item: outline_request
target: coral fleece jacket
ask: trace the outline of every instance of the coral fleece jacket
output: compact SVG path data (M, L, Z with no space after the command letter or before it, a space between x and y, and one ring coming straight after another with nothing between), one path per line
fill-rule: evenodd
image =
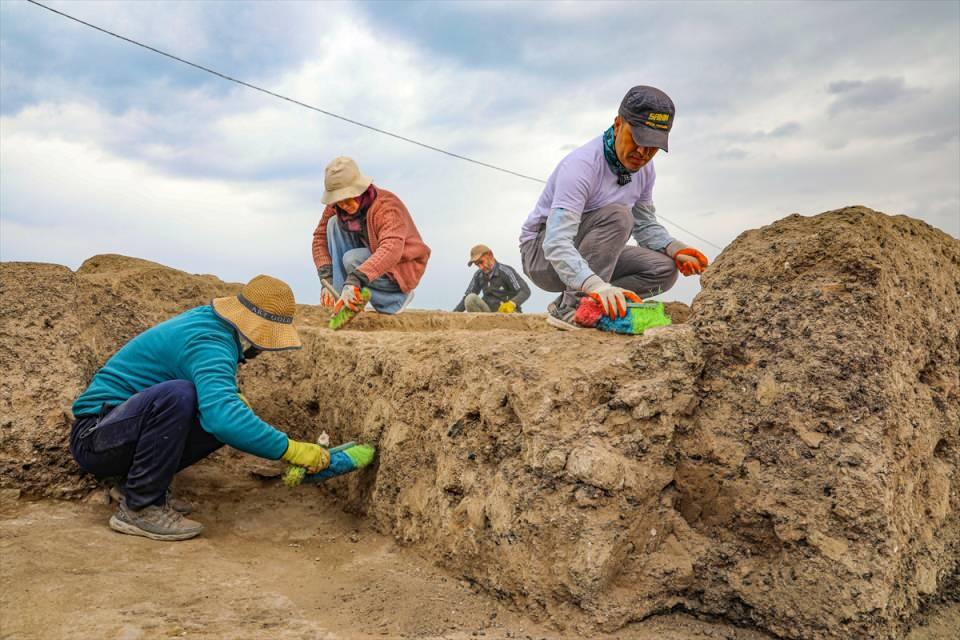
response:
M425 270L431 251L423 241L407 209L398 197L385 189L377 188L378 195L367 212L367 229L371 255L358 269L370 282L386 274L397 283L403 292L408 292L416 288ZM313 236L313 256L317 269L332 263L327 244L327 226L336 212L335 208L331 205L326 207Z
M98 415L103 404L115 406L151 386L171 380L186 380L193 383L197 392L199 420L203 429L221 441L240 450L268 459L280 459L287 447L287 436L256 416L239 398L236 375L242 348L236 330L207 305L189 310L141 333L121 348L95 375L89 386L74 403L72 410L75 416Z

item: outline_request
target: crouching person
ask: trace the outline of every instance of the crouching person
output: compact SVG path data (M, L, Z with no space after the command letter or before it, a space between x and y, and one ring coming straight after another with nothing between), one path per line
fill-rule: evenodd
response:
M100 478L119 477L122 500L108 524L118 532L166 541L185 540L201 534L203 525L185 517L191 505L170 495L170 484L176 473L206 457L225 444L266 459L280 459L318 472L329 464L329 451L317 445L291 440L286 434L257 417L238 391L236 377L238 364L263 352L300 349L301 343L293 321L296 300L286 283L262 274L249 282L237 296L217 298L209 305L197 307L153 327L132 339L107 361L73 405L74 422L70 437L70 451L80 467Z
M606 313L614 319L625 314L628 301L639 302L641 297L652 297L670 289L681 272L684 276L700 275L709 264L703 253L674 239L656 219L652 193L656 177L653 160L659 150L668 150L668 135L673 125L675 107L670 97L658 89L642 85L631 88L624 97L612 125L604 133L567 155L552 173L536 205L523 226L520 239L524 272L542 289L562 294L548 306L547 322L560 330L579 329L574 316L581 297L588 294L602 304ZM638 246L626 246L632 232Z
M480 243L471 249L468 267L474 265L478 267L462 299L455 308L453 312L490 312L509 313L522 312L521 306L530 296L530 290L523 278L519 276L513 268L496 260L491 249Z
M362 175L355 161L346 157L338 157L327 166L325 176L325 192L321 201L327 205L313 236L313 258L320 279L329 282L340 295L338 300L324 289L322 299L323 306L334 306L337 311L345 305L359 311L365 304L360 297L360 288L368 288L372 296L370 302L378 312L392 314L402 312L413 299L414 291L424 273L431 251L423 241L407 209L398 197L385 189L375 187L369 177Z

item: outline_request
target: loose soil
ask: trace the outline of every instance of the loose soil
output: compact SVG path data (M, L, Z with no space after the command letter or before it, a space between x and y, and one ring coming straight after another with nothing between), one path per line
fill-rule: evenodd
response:
M114 507L106 504L106 491L93 492L85 502L15 500L9 490L0 506L0 611L0 639L9 640L41 638L132 640L163 638L314 640L405 638L465 640L479 638L556 639L691 640L722 638L729 640L764 640L767 635L676 614L629 626L614 634L561 634L547 626L535 624L462 577L439 569L434 563L372 530L363 519L344 513L338 504L311 485L289 490L273 479L254 476L249 469L272 475L256 463L219 456L186 471L176 478L177 494L190 499L207 530L201 538L171 545L114 533L105 524Z

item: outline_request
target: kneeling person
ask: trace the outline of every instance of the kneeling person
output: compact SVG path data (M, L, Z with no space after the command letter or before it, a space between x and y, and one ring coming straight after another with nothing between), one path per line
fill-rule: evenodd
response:
M415 289L423 275L431 252L422 239L407 209L396 195L372 184L372 179L361 174L355 162L348 157L338 157L326 167L324 202L327 206L313 235L313 256L319 279L328 281L341 296L335 300L325 289L320 300L326 306L334 306L337 312L345 305L358 312L365 304L360 297L360 288L368 288L372 295L371 303L378 312L392 314L401 312L412 300Z
M488 312L497 311L503 313L522 312L521 305L530 297L530 289L524 280L509 266L496 261L492 252L486 245L481 244L472 247L467 267L475 264L478 268L464 296L453 311Z
M282 281L261 274L249 282L237 296L217 298L209 305L197 307L148 329L127 343L100 369L72 407L75 418L70 437L70 451L80 467L100 478L121 477L122 502L108 524L116 531L161 540L186 540L202 533L202 524L184 517L190 506L168 494L175 473L201 460L225 444L263 458L280 459L316 472L329 465L329 451L317 445L296 441L256 416L239 392L236 377L238 364L265 351L281 351L302 347L293 319L296 303L291 289Z

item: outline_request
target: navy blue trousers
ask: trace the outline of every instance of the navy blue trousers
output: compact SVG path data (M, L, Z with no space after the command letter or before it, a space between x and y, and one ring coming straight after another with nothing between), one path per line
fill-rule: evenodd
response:
M128 507L135 510L151 505L163 505L168 488L175 474L211 454L224 444L202 428L199 422L195 387L190 381L172 380L148 388L113 408L107 408L98 416L83 416L76 419L71 431L70 450L80 467L99 478L124 477L124 495Z

